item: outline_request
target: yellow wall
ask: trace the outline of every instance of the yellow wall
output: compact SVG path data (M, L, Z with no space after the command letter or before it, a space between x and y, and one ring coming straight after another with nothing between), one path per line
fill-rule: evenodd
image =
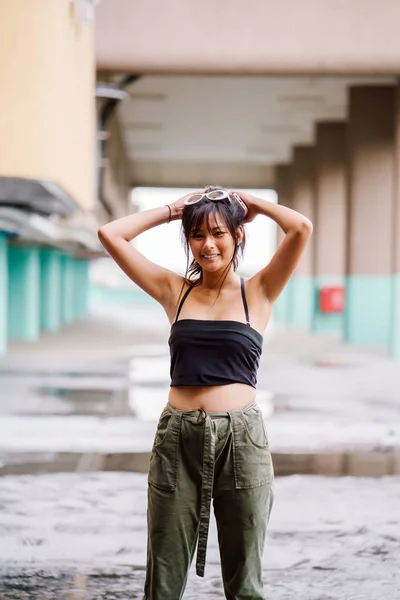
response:
M93 206L95 189L95 105L94 96L95 74L92 25L83 25L76 22L74 5L68 0L0 0L0 176L8 176L52 180L59 184L81 206L87 208Z

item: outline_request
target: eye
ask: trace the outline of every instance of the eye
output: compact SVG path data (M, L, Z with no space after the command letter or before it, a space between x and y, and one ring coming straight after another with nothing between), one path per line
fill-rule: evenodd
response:
M199 233L193 233L191 237L193 238L191 239L201 239L202 235Z
M217 231L213 234L218 237L223 235L226 233L222 231Z

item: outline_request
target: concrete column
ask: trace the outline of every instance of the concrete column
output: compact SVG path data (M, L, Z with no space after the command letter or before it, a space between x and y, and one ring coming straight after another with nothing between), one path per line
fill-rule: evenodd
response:
M400 359L400 83L398 83L396 94L395 123L395 165L394 206L393 231L393 266L392 295L392 315L390 331L390 355L397 359Z
M60 309L61 299L61 256L59 251L52 249L42 249L40 252L40 295L41 299L40 322L41 329L51 331L57 331L61 325L61 313Z
M345 149L346 145L346 124L337 122L317 123L316 132L315 175L315 183L316 201L314 223L314 248L315 282L318 296L319 290L326 286L345 286L346 252L346 202L347 198ZM317 302L312 327L315 332L343 332L343 313L322 313Z
M348 238L346 301L345 322L345 338L348 342L389 344L391 323L394 185L395 100L396 92L395 86L355 86L350 89L349 115L347 141L348 173Z
M291 165L287 164L276 165L275 172L275 185L278 196L278 203L284 206L291 207L292 203ZM275 304L273 314L277 321L287 323L291 321L292 305L292 280L290 280L282 292ZM285 236L283 231L278 225L277 230L277 246L279 247Z
M7 255L7 239L5 235L0 232L0 354L5 353L7 348L7 330L8 296L8 278Z
M75 303L75 318L79 319L84 317L88 314L89 298L89 260L75 260L75 282L76 280L74 297Z
M73 258L65 254L61 256L61 322L68 324L74 321L74 271Z
M36 341L40 335L40 269L39 248L17 247L10 246L8 254L8 275L9 279L8 294L8 334L10 339L14 339L32 341Z
M0 176L54 181L84 209L91 209L95 198L95 102L94 96L95 72L94 24L78 23L75 17L75 10L71 0L28 0L28 2L0 2L0 53L2 68L0 76Z
M313 237L312 237L302 257L292 280L292 309L290 317L293 324L310 329L312 325L316 301L315 295ZM315 151L313 147L299 146L294 148L294 158L292 168L292 193L293 209L303 214L313 222L315 214Z

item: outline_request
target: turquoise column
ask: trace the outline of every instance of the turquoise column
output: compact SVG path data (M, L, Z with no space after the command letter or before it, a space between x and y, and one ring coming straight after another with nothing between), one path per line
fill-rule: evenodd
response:
M63 254L60 258L61 262L61 293L60 304L61 322L68 324L74 321L74 269L73 258L68 255Z
M273 315L278 322L287 323L291 322L292 308L292 280L290 280L284 289L276 302L274 309Z
M345 325L344 333L346 342L361 344L379 344L389 347L391 336L392 291L393 263L395 243L394 227L395 217L395 131L396 87L391 85L367 86L350 86L346 147L348 182L347 262Z
M337 333L342 334L344 326L344 313L322 313L319 307L319 293L321 288L328 287L341 287L345 288L345 278L340 276L317 276L315 279L315 311L313 319L312 328L313 332L318 333Z
M346 278L346 292L344 325L345 341L360 344L389 344L391 327L392 285L392 276L370 276L353 275Z
M89 261L85 260L74 260L75 274L74 301L74 310L75 318L80 319L85 317L88 313L89 297Z
M313 276L296 276L292 279L291 286L291 300L290 323L301 328L311 329L315 310L316 295L315 294L315 282Z
M390 355L396 359L400 359L400 275L395 275L392 280L392 321L391 326L390 349Z
M36 341L40 335L40 268L39 249L30 247L16 247L10 246L8 253L8 274L9 278L8 297L8 334L10 339L15 339L31 341Z
M61 257L60 252L54 249L42 249L40 252L40 296L41 300L40 315L40 323L41 329L49 331L57 331L61 325L61 313L60 309L61 299Z
M7 240L6 235L0 232L0 354L6 353L7 347L7 323L8 301L8 278L7 255Z

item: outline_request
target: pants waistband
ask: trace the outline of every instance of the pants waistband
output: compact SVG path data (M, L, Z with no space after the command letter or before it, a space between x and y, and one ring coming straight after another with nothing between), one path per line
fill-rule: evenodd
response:
M200 512L198 535L198 542L196 566L196 575L203 577L205 569L207 542L208 538L210 515L214 478L215 452L216 436L212 421L214 418L227 418L231 419L234 414L240 414L245 413L252 409L257 403L253 401L242 408L226 412L207 412L202 409L190 411L184 411L174 408L167 403L167 410L173 414L179 416L185 421L189 421L196 425L204 425L204 437L203 460Z
M198 409L191 411L183 411L179 409L174 408L169 403L165 406L170 413L181 415L184 420L190 420L194 417L198 417L200 415L207 415L211 418L229 417L231 414L238 413L245 413L252 409L256 405L256 401L252 401L252 402L239 409L235 409L231 411L223 412L207 412L203 409Z

